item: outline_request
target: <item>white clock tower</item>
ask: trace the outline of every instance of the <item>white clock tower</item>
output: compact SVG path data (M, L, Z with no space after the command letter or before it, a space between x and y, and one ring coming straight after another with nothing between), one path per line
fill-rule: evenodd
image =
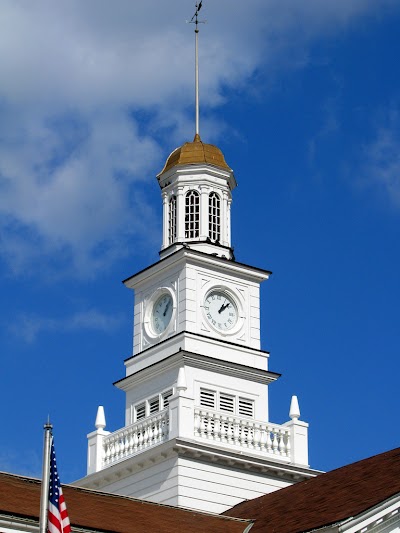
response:
M133 355L125 361L126 376L114 384L126 393L125 427L113 432L107 432L103 407L99 407L95 424L96 430L88 435L88 475L74 484L81 486L149 500L155 502L220 513L244 500L254 498L317 474L308 465L308 424L299 420L300 413L296 396L292 398L288 421L280 426L269 421L268 388L280 375L268 370L268 352L262 351L260 344L260 283L269 277L271 272L236 262L231 245L231 202L236 180L220 149L213 145L203 143L199 135L198 60L198 13L203 5L199 2L191 22L195 23L196 55L196 133L193 142L188 142L171 153L158 177L163 203L163 237L159 261L123 281L135 293Z
M237 181L217 146L203 143L197 133L194 139L172 152L158 177L163 203L163 240L159 261L124 281L125 285L135 292L133 355L125 361L126 376L115 384L126 393L125 427L111 433L105 430L104 408L99 408L95 431L88 435L88 471L86 477L76 482L77 485L146 499L157 502L219 513L246 499L250 499L315 475L308 465L307 424L299 420L300 414L296 397L292 398L289 422L279 425L270 422L268 408L268 386L280 376L268 370L268 352L262 351L260 345L260 283L269 278L270 272L237 262L232 253L230 225L231 195Z

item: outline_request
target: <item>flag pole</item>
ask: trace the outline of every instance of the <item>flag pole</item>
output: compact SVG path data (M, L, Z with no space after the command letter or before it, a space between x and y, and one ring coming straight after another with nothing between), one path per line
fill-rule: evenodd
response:
M49 497L50 462L50 452L52 436L52 425L49 420L44 425L44 435L43 458L42 483L41 490L40 513L40 518L39 533L46 533L47 529L47 520Z

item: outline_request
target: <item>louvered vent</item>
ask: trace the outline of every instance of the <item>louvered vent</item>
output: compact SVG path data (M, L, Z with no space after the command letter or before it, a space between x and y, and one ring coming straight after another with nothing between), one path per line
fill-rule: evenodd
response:
M254 402L251 400L246 399L242 398L239 398L239 415L253 417L254 415Z
M220 393L219 402L219 409L222 411L233 413L234 411L234 396L229 395L222 393Z
M146 412L145 403L143 403L136 406L135 407L136 416L136 420L139 420L145 418Z
M164 409L168 407L169 405L169 399L172 395L173 393L172 389L167 391L162 394L163 407Z
M206 389L200 389L200 405L205 407L209 407L210 408L215 409L216 405L216 395L215 391L211 391Z
M159 411L160 402L159 401L159 396L158 396L149 400L149 411L150 415L155 413Z

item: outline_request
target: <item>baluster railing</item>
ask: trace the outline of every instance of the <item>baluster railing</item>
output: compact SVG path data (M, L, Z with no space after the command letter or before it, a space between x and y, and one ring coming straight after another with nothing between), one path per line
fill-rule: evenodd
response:
M193 423L194 421L194 434L196 438L216 441L228 445L241 448L246 448L271 455L277 455L290 458L290 439L289 430L283 426L265 423L242 417L228 416L218 412L206 411L195 409Z
M103 466L107 466L115 462L119 461L166 440L168 433L169 422L168 415L168 409L131 425L106 436L103 441Z

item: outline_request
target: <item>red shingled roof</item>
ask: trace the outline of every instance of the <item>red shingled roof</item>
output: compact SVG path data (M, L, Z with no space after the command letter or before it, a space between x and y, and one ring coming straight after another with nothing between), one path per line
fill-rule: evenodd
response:
M178 532L203 533L207 532L218 533L235 533L244 532L251 521L235 519L146 502L136 499L62 485L72 526L119 533L134 533L141 532L174 533ZM12 516L38 520L41 484L39 480L8 474L0 473L0 513Z
M244 502L225 512L224 515L256 519L250 533L264 532L275 533L303 533L356 516L395 495L400 492L400 447L393 450L343 467L255 499Z

